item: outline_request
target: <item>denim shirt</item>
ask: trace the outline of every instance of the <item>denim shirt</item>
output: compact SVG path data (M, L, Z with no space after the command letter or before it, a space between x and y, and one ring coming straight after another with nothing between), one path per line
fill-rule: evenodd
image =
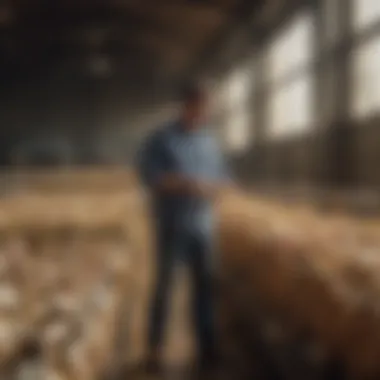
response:
M214 219L211 201L190 196L178 195L162 195L154 191L155 182L163 173L177 173L191 179L226 182L231 178L217 141L207 128L203 127L193 131L188 131L181 127L180 122L175 122L154 132L145 143L139 157L138 168L141 179L151 192L154 206L154 215L160 226L171 229L177 234L194 234L209 238L213 235Z

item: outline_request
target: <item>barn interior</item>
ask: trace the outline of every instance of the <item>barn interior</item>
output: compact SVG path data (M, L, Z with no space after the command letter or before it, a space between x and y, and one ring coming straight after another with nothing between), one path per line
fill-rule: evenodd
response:
M135 156L150 132L178 115L178 90L190 82L203 82L210 93L210 122L239 185L215 206L218 217L218 237L221 265L218 286L218 312L224 379L321 379L374 380L380 379L380 282L380 173L377 166L380 161L380 0L55 0L0 0L0 380L43 379L53 380L146 379L134 368L145 352L145 322L153 278L155 245L149 207L144 190L135 175ZM166 353L168 366L163 379L194 379L188 372L194 347L187 319L188 278L184 274L176 287Z

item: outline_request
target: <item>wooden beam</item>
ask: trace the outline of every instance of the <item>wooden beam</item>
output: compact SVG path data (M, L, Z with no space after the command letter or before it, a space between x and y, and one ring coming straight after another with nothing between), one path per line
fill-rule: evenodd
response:
M103 9L94 7L89 9L72 7L62 12L59 7L47 7L38 11L31 12L27 12L23 22L20 26L21 32L30 37L35 34L37 39L53 37L67 43L82 44L86 44L86 34L91 37L91 33L96 34L98 29L103 29L106 34L111 34L115 35L118 33L126 38L132 38L143 35L151 35L157 41L159 40L165 46L193 48L199 44L200 38L197 38L192 27L186 27L178 28L173 24L158 19L156 15L147 13L140 13L126 9L122 12L117 12L111 9Z
M225 13L229 10L230 6L224 4L219 1L188 1L166 0L106 0L62 0L55 5L62 9L86 9L93 8L114 9L120 12L121 11L127 9L143 10L148 12L151 11L185 13L195 16L199 16L201 13L211 15L219 15ZM241 0L232 0L234 2Z
M91 27L105 29L105 38L96 37L96 29L94 40L99 40L100 50L108 50L119 59L127 58L140 63L150 57L152 70L157 67L165 68L167 73L177 68L178 70L188 63L191 56L197 54L204 44L229 18L229 11L233 4L242 0L212 0L207 2L180 2L172 0L112 0L61 0L53 2L46 0L40 0L36 2L30 2L23 0L13 0L15 6L18 10L18 21L13 30L23 46L27 43L31 50L40 45L35 54L46 60L51 53L69 56L79 54L81 49L92 50L99 42L92 43L86 48L86 34L85 30L88 26L91 41ZM107 46L109 39L114 42Z
M186 76L187 80L200 75L200 72L207 66L212 66L215 62L215 57L223 48L225 43L236 30L240 30L242 26L248 24L255 10L261 6L265 0L241 0L232 16L230 20L216 35L212 42L205 47L199 58L192 62L189 68Z

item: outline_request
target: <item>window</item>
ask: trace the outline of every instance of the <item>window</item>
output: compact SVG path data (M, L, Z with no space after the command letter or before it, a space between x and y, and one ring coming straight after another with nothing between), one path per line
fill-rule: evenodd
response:
M224 100L222 95L221 86L214 85L212 89L209 103L210 115L209 115L211 119L215 125L216 127L219 123L220 125L220 120L222 116L224 103Z
M312 122L312 83L310 75L300 77L289 85L281 88L274 93L271 99L269 107L269 135L273 138L291 135L297 133L302 132L308 129Z
M353 8L354 20L354 27L357 32L367 27L371 26L377 22L380 22L380 0L353 0L354 10Z
M244 111L248 105L249 100L253 86L253 75L246 70L239 70L231 75L227 83L225 95L228 110L232 114L236 114L244 112Z
M248 147L252 138L252 123L250 102L251 96L251 91L253 87L253 74L251 70L247 69L242 69L233 73L227 82L224 95L226 100L226 132L225 136L228 149L234 151L242 151Z
M352 54L353 66L353 85L352 114L356 118L370 117L379 112L380 104L380 33L375 33L362 40L359 39L359 43L355 47ZM374 25L380 25L380 0L353 0L353 11L354 33L359 34L369 28L371 29Z
M230 80L229 89L229 93L228 95L232 104L239 104L246 101L249 90L250 79L246 71L239 71L232 76Z
M380 107L380 35L357 48L353 55L354 63L354 88L353 111L355 117L359 117L370 116L379 111Z
M269 59L270 69L270 78L272 82L282 79L287 75L299 68L305 67L311 62L313 55L313 26L311 14L302 14L295 19L284 31L280 32L279 36L274 42L270 49L270 55Z
M314 52L313 37L313 29L314 31L313 19L310 13L302 13L296 17L293 21L279 36L274 42L269 51L269 76L271 81L270 86L270 98L267 110L269 125L268 134L269 138L278 138L306 131L313 125L313 100L314 82L313 73L310 67L313 61Z
M226 137L230 150L236 151L240 151L246 148L250 141L249 137L250 131L250 119L247 113L241 113L235 115L228 120L227 125L227 130Z

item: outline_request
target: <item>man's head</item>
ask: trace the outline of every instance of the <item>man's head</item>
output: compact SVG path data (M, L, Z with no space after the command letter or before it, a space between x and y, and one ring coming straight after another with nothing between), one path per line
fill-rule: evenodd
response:
M187 87L183 93L182 100L183 107L182 112L182 120L185 124L187 128L192 129L197 128L201 125L204 120L206 116L207 108L207 100L208 102L206 91L202 87L197 85L192 85L194 86Z

